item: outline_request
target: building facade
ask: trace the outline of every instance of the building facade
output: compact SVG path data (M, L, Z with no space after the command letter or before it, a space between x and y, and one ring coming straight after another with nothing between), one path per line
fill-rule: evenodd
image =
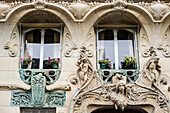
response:
M98 113L170 113L170 65L169 67L170 59L170 0L163 1L157 0L92 0L73 0L65 0L61 1L55 0L5 0L0 2L0 113Z

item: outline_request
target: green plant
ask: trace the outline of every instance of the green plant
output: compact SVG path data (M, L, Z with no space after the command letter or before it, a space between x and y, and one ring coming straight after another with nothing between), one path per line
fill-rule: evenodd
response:
M22 58L20 59L23 66L23 64L29 65L32 61L31 56L28 56L30 57L26 59Z
M51 59L49 56L48 59L46 63L47 66L52 66L54 64L58 64L60 62L60 58L55 58Z
M111 64L111 60L110 62L109 58L105 59L107 60L99 60L99 63L100 65L105 64L107 66L113 66Z
M125 59L124 57L124 63L128 66L135 64L136 64L136 58L131 56L129 56L129 57L124 55Z

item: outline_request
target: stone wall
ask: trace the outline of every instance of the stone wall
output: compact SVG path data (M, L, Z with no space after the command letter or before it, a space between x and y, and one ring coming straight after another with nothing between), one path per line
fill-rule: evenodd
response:
M82 92L89 92L92 85L94 83L98 80L96 76L98 76L97 72L96 51L96 28L99 22L105 21L104 17L108 14L113 13L124 14L130 15L128 19L131 19L139 25L137 36L138 40L138 45L140 70L140 77L134 84L140 91L140 87L145 92L150 92L152 99L146 96L145 98L147 102L140 103L136 102L140 109L146 110L149 113L164 113L162 112L168 113L170 108L169 99L169 93L168 89L170 86L170 72L169 68L170 48L169 41L170 43L170 3L166 1L166 3L158 1L152 3L125 1L127 0L117 0L102 2L85 2L80 0L72 2L61 2L50 0L34 0L32 3L28 0L24 2L17 1L15 2L9 2L7 3L3 1L0 2L0 101L0 112L5 113L20 113L20 107L11 106L11 91L16 90L30 90L31 86L24 83L21 79L19 74L21 41L21 30L19 25L26 16L27 19L32 12L48 12L56 16L58 21L63 24L62 45L62 64L60 77L54 84L46 86L46 90L61 91L66 91L66 103L64 107L56 107L58 113L64 113L81 112L83 113L90 112L101 107L91 105L94 104L102 106L109 105L107 106L114 105L121 109L123 109L129 105L131 107L136 106L131 99L132 103L126 102L124 106L113 98L107 101L100 100L99 102L93 98L98 98L97 95L86 97L78 105L79 97L83 96ZM146 67L146 63L150 61L156 57L159 57L159 64L161 67L161 73L158 74L161 76L160 81L160 86L153 82L150 78L146 79L151 74L145 74L151 70ZM81 53L87 55L84 59L88 59L87 65L88 63L90 70L89 79L83 83L80 83L81 79L77 77L79 68L76 64ZM163 101L168 101L162 104L165 106L162 108L158 105L157 98L163 98ZM93 89L94 93L105 97L106 100L108 95L100 94L101 92L97 90L95 85ZM146 86L142 82L143 79L147 81L155 86ZM99 86L108 87L113 87L108 85L106 86L99 80ZM153 57L150 55L154 50L158 55ZM113 18L112 16L108 16L109 20ZM113 95L120 96L116 94L112 91ZM121 94L120 98L125 98ZM86 53L82 53L82 49ZM126 15L123 19L126 20ZM113 17L119 19L119 17ZM154 111L155 108L158 111ZM162 83L166 82L166 84Z

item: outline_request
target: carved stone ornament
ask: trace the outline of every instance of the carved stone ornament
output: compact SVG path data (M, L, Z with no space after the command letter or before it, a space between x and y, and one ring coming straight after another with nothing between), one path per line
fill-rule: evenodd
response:
M157 56L156 51L155 53L155 49L152 45L150 48L145 51L142 55L144 56L142 57L148 57L152 55ZM152 54L153 53L155 54Z
M168 58L170 57L170 54L166 48L170 48L169 45L170 44L166 44L164 48L162 44L159 44L157 48L159 50L161 50L163 55Z
M47 87L46 89L46 84L51 84L55 82L60 74L60 70L27 70L29 69L23 70L23 68L20 72L21 79L26 83L31 85L31 90L26 92L20 91L12 91L11 104L12 106L29 107L51 107L64 106L65 104L66 96L64 91L60 91L60 92L53 90L64 90L69 88L64 86L57 87L59 88L55 87L54 89L50 89L49 92Z
M78 1L73 1L72 3L64 2L58 2L58 4L64 7L71 12L76 19L81 19L94 7L99 3L93 2L89 3L85 3L87 2L80 0L76 0Z
M45 7L45 0L34 0L34 5L36 9L44 9Z
M78 113L82 111L86 113L90 113L88 106L92 105L96 105L100 106L105 105L109 105L113 106L114 109L120 109L124 110L127 106L147 105L156 106L153 110L157 113L159 112L164 113L169 113L168 104L168 99L164 93L159 86L158 83L159 76L161 76L161 72L159 64L159 58L156 58L156 52L152 49L154 48L150 48L150 52L149 56L151 57L148 61L144 67L144 70L141 76L142 76L148 79L148 82L152 85L148 85L144 83L139 84L135 82L136 83L127 84L127 77L122 74L118 73L111 77L112 82L110 83L103 82L103 81L96 72L87 56L87 52L85 48L83 46L80 50L80 56L78 60L76 65L78 66L77 73L77 74L73 76L74 84L78 83L77 84L77 88L73 94L73 98L70 103L70 107L74 109L70 109L69 113ZM150 102L152 101L153 103Z
M126 2L127 4L126 0L113 0L114 11L115 10L124 10L126 7L127 6Z
M12 58L13 57L17 56L18 52L18 45L17 44L13 44L12 41L17 37L17 33L15 31L12 35L12 36L8 42L4 45L4 49L5 49L9 50L9 54Z
M66 33L65 40L67 40L67 42L64 46L66 47L64 48L67 48L64 53L65 57L70 57L73 53L74 50L78 49L77 45L73 42L72 38L69 33Z
M156 3L152 4L149 8L149 10L153 16L155 20L161 20L161 19L165 14L169 12L169 8L168 5L162 3L158 0Z

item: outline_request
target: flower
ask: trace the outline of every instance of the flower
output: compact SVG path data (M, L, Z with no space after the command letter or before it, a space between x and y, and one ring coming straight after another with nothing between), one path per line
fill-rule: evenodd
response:
M55 58L51 59L49 56L48 59L46 63L44 63L48 66L52 66L53 64L57 64L57 66L60 61L60 58Z
M19 59L22 61L20 62L22 62L24 58Z
M128 66L133 65L131 64L136 64L136 58L131 56L127 57L129 56L123 56L126 58L123 59L125 64Z
M31 63L32 62L31 57L30 55L29 58L26 59L22 58L20 59L23 66L24 63L25 64L27 65Z
M109 58L106 58L106 60L99 60L99 64L102 64L100 65L105 64L107 66L112 66L111 63L111 61L109 61Z

